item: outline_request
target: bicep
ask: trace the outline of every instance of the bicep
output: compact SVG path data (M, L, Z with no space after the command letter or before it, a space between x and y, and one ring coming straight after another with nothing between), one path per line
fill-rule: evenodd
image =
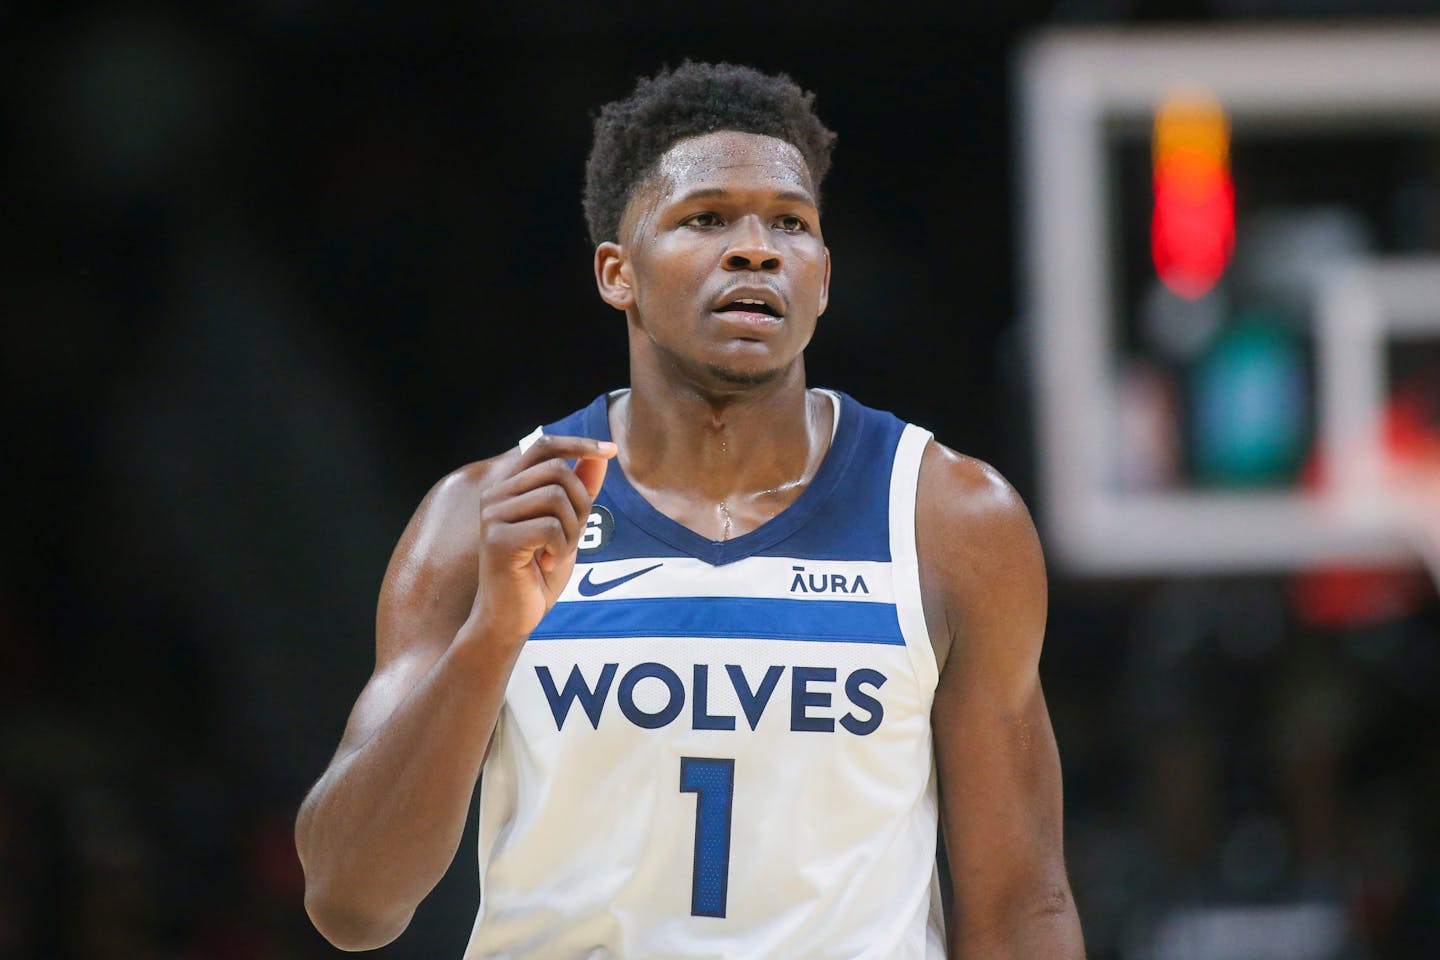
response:
M356 750L375 734L442 656L466 620L476 591L478 562L475 547L475 525L480 479L475 465L444 478L426 495L397 543L382 584L376 614L375 669L354 704L336 758Z
M931 715L942 807L941 817L955 891L956 921L967 934L991 925L1005 926L1016 912L1027 912L1067 889L1063 868L1061 782L1058 754L1039 678L1038 666L1046 619L1046 576L1038 538L1023 503L1006 482L988 466L941 450L922 474L922 507L918 535L926 570L926 591L940 612L932 629L944 630L949 641Z

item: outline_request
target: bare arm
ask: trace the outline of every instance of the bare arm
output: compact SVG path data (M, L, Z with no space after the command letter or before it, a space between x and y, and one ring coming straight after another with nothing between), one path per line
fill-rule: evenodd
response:
M922 466L917 517L917 544L921 561L927 618L942 667L932 715L944 837L953 883L948 949L951 960L1071 960L1084 956L1083 938L1063 863L1062 796L1059 756L1037 672L1046 616L1046 577L1038 539L1025 507L1011 487L991 467L931 443Z
M546 437L524 454L515 452L463 469L441 481L424 500L399 541L386 574L377 611L376 667L353 709L336 755L301 807L296 824L296 847L306 873L306 909L322 935L344 950L370 949L388 943L404 930L419 903L445 873L457 849L470 802L515 660L526 638L553 603L573 570L578 540L614 446L587 439ZM563 458L581 458L572 471Z

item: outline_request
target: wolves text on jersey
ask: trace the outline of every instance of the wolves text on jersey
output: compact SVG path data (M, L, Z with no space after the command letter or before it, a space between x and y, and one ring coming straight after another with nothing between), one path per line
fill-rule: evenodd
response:
M572 705L578 702L593 729L597 729L613 688L614 698L623 717L638 727L653 729L667 726L679 719L689 701L690 727L697 730L736 730L737 716L709 711L709 664L694 664L690 691L677 671L657 662L641 662L627 669L616 684L619 663L605 663L593 687L586 681L578 666L573 666L561 689L548 666L535 666L535 672L555 720L557 731L563 728ZM860 737L876 731L884 716L883 704L871 694L888 680L882 672L867 668L856 669L844 679L843 692L852 709L837 719L812 713L830 708L838 678L836 668L771 665L753 688L742 667L728 663L724 668L746 723L752 731L757 728L787 668L790 674L790 730L798 732L834 732L837 726ZM638 682L647 679L659 680L666 689L663 706L651 711L640 708L633 693Z

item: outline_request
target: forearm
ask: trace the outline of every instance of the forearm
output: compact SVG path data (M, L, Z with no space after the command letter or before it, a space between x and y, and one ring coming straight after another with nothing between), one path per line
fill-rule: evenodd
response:
M363 742L336 759L302 805L296 828L297 847L306 875L306 905L318 929L339 946L360 950L388 943L404 929L419 902L441 878L455 855L491 733L494 728L519 644L489 642L466 626L386 720Z
M1067 888L1061 887L1039 900L1001 917L963 919L958 907L951 916L957 918L949 935L948 960L1033 960L1040 957L1049 960L1083 960L1085 954L1082 931L1074 903Z
M963 754L957 771L953 755L940 766L949 786L945 840L952 873L952 924L949 955L952 960L1078 960L1084 956L1083 936L1063 861L1063 798L1059 757L1040 686L1036 683L1018 708L991 707L984 715L1001 719L968 723L974 739L965 742L965 750L984 749L984 756ZM972 701L982 699L984 691L975 691Z

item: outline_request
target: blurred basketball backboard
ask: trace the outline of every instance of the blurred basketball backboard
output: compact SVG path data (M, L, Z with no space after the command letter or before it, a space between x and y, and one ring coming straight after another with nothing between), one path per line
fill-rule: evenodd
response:
M1325 493L1341 522L1355 526L1392 531L1412 544L1440 579L1440 433L1434 427L1434 407L1440 388L1440 257L1409 257L1354 262L1338 269L1320 286L1317 307L1322 419L1321 452ZM1424 358L1397 371L1406 355Z
M1365 495L1347 497L1342 510L1326 485L1340 465L1327 461L1327 432L1353 430L1386 397L1374 362L1379 331L1404 329L1410 294L1383 289L1431 269L1355 266L1344 283L1330 275L1361 260L1440 255L1440 29L1052 32L1031 44L1021 57L1024 301L1031 334L1041 486L1039 509L1053 554L1077 573L1126 574L1284 570L1328 560L1392 563L1415 559L1415 544L1390 511L1355 506ZM1212 101L1224 115L1212 124L1228 197L1233 254L1211 289L1161 284L1159 117ZM1363 340L1366 360L1345 353ZM1321 363L1340 380L1322 378Z

